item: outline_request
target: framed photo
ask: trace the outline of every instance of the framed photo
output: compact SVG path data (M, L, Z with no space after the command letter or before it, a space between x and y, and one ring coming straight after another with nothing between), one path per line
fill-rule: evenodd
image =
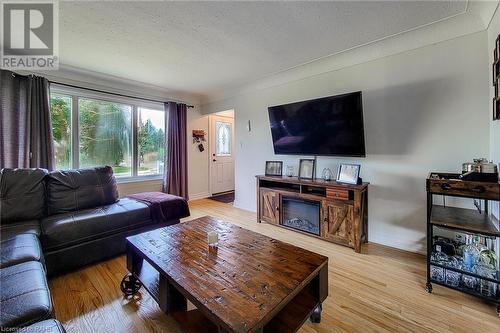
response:
M496 60L500 58L500 33L499 36L497 38L495 43L496 45L494 52L494 60Z
M282 176L282 170L283 162L281 161L266 161L265 174L267 176Z
M500 120L500 100L498 100L494 98L493 101L492 105L493 113L493 120Z
M306 179L313 180L315 175L315 160L313 159L300 159L299 170L299 178L302 179Z
M356 164L340 164L337 174L336 181L342 183L353 184L357 184L358 182L359 175L360 171L360 165Z

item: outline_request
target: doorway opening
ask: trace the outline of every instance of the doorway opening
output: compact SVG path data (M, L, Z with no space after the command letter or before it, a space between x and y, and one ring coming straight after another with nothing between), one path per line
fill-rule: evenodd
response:
M234 124L234 110L228 110L209 115L209 143L210 187L211 199L221 202L233 204L235 192L235 181L234 177L235 173L234 166L235 151Z

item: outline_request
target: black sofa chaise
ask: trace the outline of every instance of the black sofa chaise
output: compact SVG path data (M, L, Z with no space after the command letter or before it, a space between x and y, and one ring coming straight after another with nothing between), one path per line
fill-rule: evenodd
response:
M179 215L167 221L159 221L152 218L150 207L145 203L129 198L119 198L115 179L111 167L98 167L86 169L48 172L44 169L2 169L0 173L0 331L11 331L24 327L23 331L37 329L46 332L64 332L64 328L53 318L53 309L46 276L52 276L98 261L112 257L125 252L126 236L177 223L180 218L188 216L189 210L186 199L175 197L175 203L184 207Z

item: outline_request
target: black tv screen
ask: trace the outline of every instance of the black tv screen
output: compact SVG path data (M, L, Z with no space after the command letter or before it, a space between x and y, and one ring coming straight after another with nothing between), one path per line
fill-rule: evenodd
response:
M275 106L268 108L270 123L275 154L347 156L358 157L365 157L365 147L362 100L362 92L354 92L346 94Z

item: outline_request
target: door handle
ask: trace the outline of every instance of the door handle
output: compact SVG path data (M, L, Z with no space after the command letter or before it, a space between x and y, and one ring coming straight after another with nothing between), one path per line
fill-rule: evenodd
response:
M213 159L213 162L217 161L215 160L217 159Z

